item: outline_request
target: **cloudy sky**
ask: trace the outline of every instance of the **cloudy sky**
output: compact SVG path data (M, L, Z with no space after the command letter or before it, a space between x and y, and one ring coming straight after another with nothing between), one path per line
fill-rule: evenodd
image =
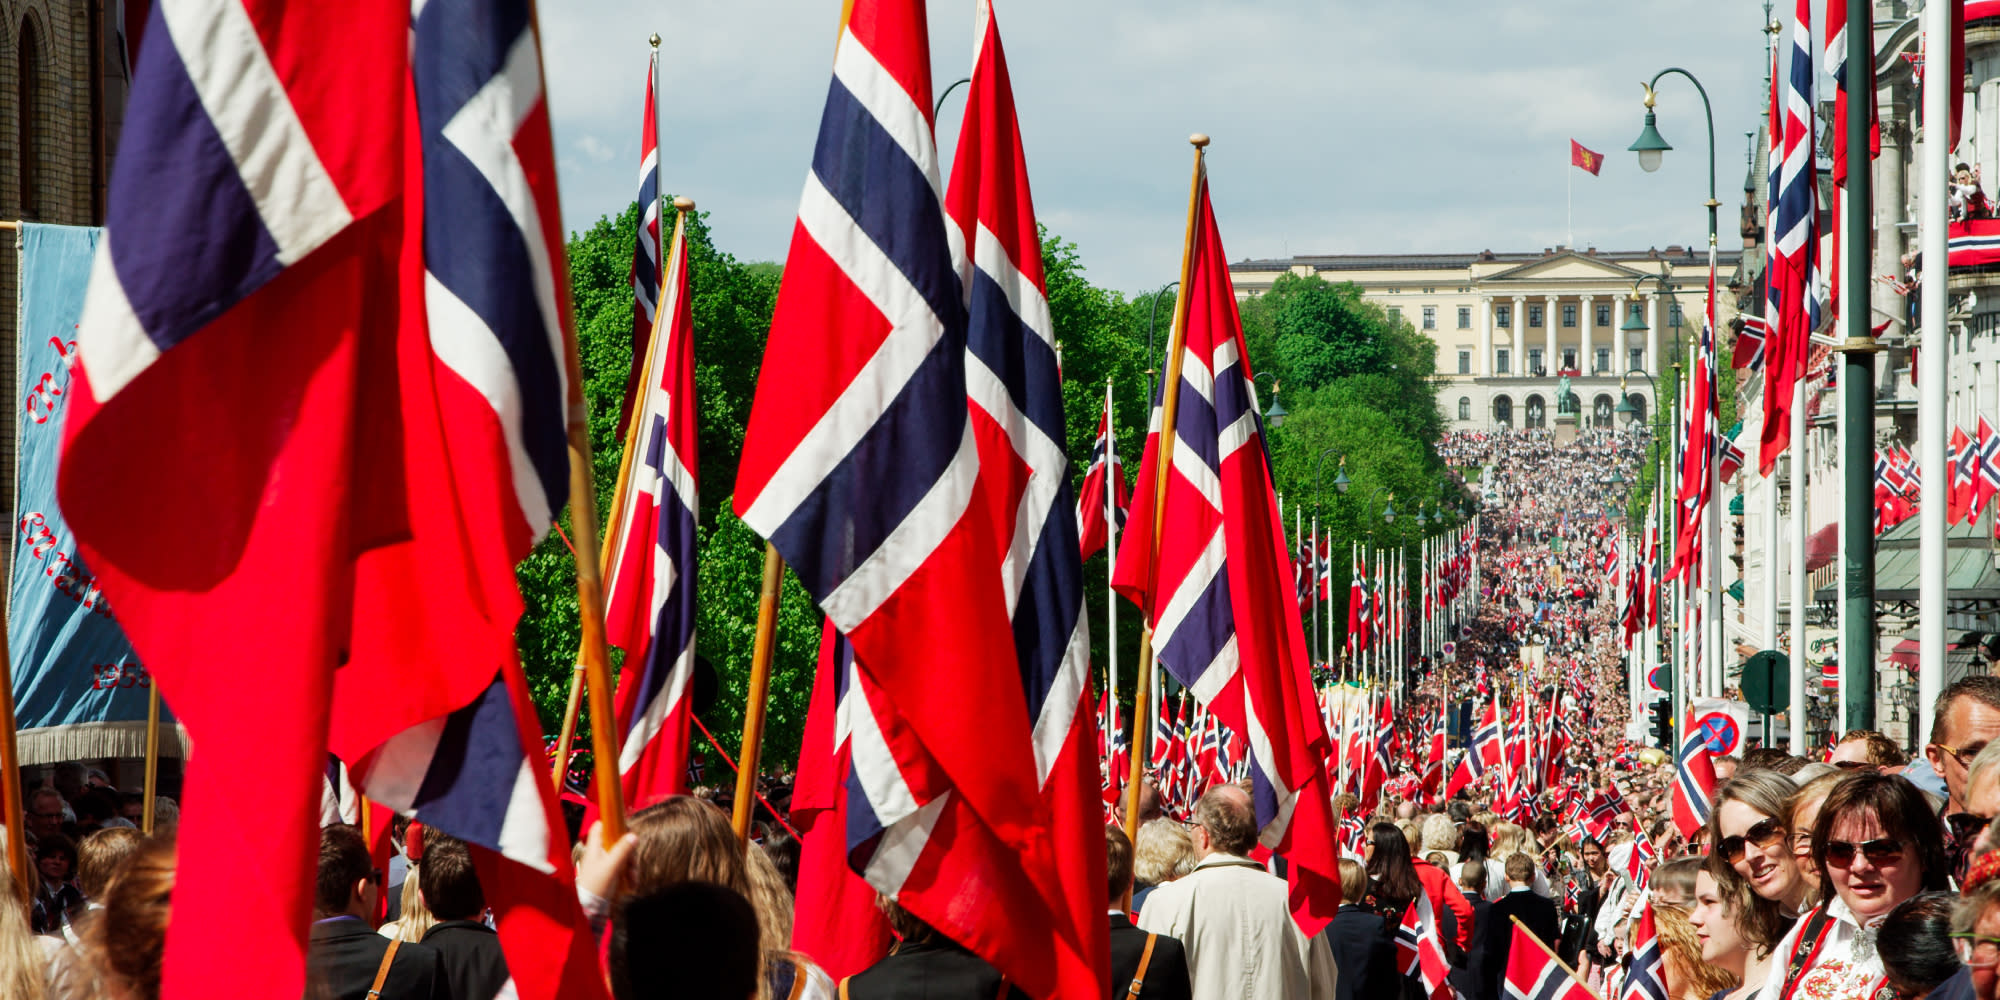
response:
M1701 101L1678 75L1661 83L1659 129L1676 148L1657 174L1644 174L1626 148L1641 128L1641 84L1662 67L1682 66L1700 78L1714 104L1722 239L1729 246L1745 171L1746 132L1756 129L1763 101L1762 4L1751 0L1600 0L1349 2L1322 0L995 0L1017 96L1037 208L1045 226L1077 243L1096 283L1135 293L1176 277L1193 131L1211 133L1210 171L1223 237L1231 259L1307 253L1536 250L1566 241L1565 181L1572 183L1575 245L1625 249L1703 242L1707 163ZM783 258L829 77L840 0L574 0L541 8L566 228L581 229L634 197L648 33L661 33L661 159L665 191L696 197L722 248L748 261ZM939 92L970 67L973 2L930 5L934 81ZM1600 178L1567 166L1570 138L1608 156ZM940 115L939 140L948 163L963 105L961 88Z

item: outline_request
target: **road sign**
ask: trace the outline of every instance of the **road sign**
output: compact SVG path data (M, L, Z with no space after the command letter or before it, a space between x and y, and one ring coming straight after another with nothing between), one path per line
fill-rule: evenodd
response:
M1789 705L1789 663L1786 655L1773 649L1754 653L1744 664L1741 681L1741 690L1752 711L1768 715L1786 711Z
M1694 723L1712 755L1726 755L1735 753L1742 743L1742 734L1734 718L1727 713L1717 712L1697 718Z

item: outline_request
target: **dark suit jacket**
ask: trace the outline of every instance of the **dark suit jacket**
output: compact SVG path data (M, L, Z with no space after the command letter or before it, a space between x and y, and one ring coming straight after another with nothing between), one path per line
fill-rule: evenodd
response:
M1493 927L1492 906L1477 894L1468 894L1467 898L1473 910L1474 926L1469 944L1459 965L1454 966L1449 975L1450 983L1461 993L1476 1000L1488 1000L1486 973L1486 951Z
M439 951L444 969L447 995L451 1000L492 1000L510 977L502 949L494 930L477 921L443 921L430 929L423 938L423 944Z
M1342 904L1324 932L1336 966L1336 1000L1367 1000L1372 997L1393 995L1390 991L1400 974L1397 970L1393 930L1383 917L1357 904Z
M904 943L878 962L847 980L848 1000L1010 1000L1029 1000L1017 987L1005 986L999 972L979 956L938 935L916 944Z
M1530 932L1552 949L1558 944L1559 926L1559 913L1554 903L1529 889L1513 889L1490 907L1490 930L1487 935L1483 973L1489 985L1487 996L1499 997L1499 984L1505 973L1514 929L1511 917L1518 917Z
M390 942L359 919L344 918L315 923L311 929L307 963L309 1000L365 1000ZM422 944L405 943L400 946L382 990L381 1000L446 1000L444 969L437 951Z
M1141 1000L1188 1000L1191 996L1191 979L1184 951L1178 938L1158 934L1142 987ZM1126 915L1110 915L1110 935L1112 996L1121 1000L1129 996L1127 990L1137 971L1148 933L1135 927Z

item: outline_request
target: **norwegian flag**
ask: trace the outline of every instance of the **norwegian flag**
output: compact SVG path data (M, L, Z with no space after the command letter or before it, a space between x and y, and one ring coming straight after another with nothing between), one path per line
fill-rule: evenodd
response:
M1178 734L1167 699L1161 697L1150 751L1149 768L1156 776L1162 773L1173 757L1173 746Z
M606 638L627 651L614 707L621 738L619 767L626 801L633 810L687 789L691 710L689 694L695 655L695 579L698 502L693 332L684 225L677 221L671 245L662 324L650 341L635 421L628 436L628 482L610 518L609 572L606 584Z
M1947 520L1951 525L1967 519L1968 508L1974 493L1974 457L1970 439L1961 428L1954 426L1949 441L1948 461Z
M1298 602L1302 610L1302 619L1306 616L1313 601L1313 590L1310 580L1313 573L1313 548L1307 540L1301 540L1297 551L1292 554L1292 561L1295 590Z
M1107 381L1104 408L1090 463L1084 477L1077 501L1077 519L1080 526L1080 545L1082 558L1087 559L1115 541L1116 536L1122 532L1128 516L1129 500L1127 487L1116 449L1111 386Z
M1350 657L1366 651L1371 633L1369 599L1365 566L1362 562L1358 547L1352 550L1352 566L1348 610L1348 643Z
M1985 508L2000 492L2000 437L1983 414L1977 424L1974 497L1972 507L1975 516Z
M773 544L854 652L842 703L850 738L848 864L905 909L986 959L1031 995L1078 991L1079 946L1067 912L1049 905L1067 881L1052 847L1044 781L1062 756L1082 815L1098 820L1095 762L1073 735L1090 724L1083 667L1065 657L1082 632L1077 619L1041 621L1026 634L1055 644L1037 673L1022 666L1048 647L1013 642L1015 600L1037 583L1032 558L1002 558L1019 552L1076 562L1072 506L1059 490L1035 497L1028 515L993 498L1024 463L1038 480L1063 481L1060 448L993 462L984 442L1005 451L1007 415L983 407L968 372L987 366L968 338L968 304L992 271L959 272L938 193L926 20L918 0L859 0L846 7L818 141L781 284L734 494L738 516ZM1014 348L1054 352L1019 316ZM1046 596L1057 619L1080 610L1080 591ZM1037 539L1052 528L1062 544L1009 544L1017 523ZM938 644L936 635L982 635L981 642ZM1017 247L1014 228L991 248Z
M1645 902L1632 934L1630 960L1620 1000L1669 1000L1669 993L1665 981L1665 963L1657 931L1652 902L1649 897Z
M1694 723L1692 713L1685 728L1686 735L1677 754L1672 799L1672 819L1684 837L1692 839L1708 821L1717 785L1717 780L1705 734Z
M1743 315L1741 328L1734 341L1731 363L1732 367L1740 371L1759 371L1764 361L1766 341L1769 331L1769 322L1763 316Z
M1791 27L1792 49L1784 101L1783 155L1770 241L1775 251L1775 267L1767 288L1778 307L1767 346L1759 470L1768 477L1788 444L1795 384L1804 377L1812 334L1820 320L1816 182L1814 160L1816 146L1813 135L1815 70L1810 37L1810 0L1797 0Z
M567 301L556 184L537 42L525 2L434 0L420 9L370 0L340 6L337 28L319 6L236 0L190 7L153 4L78 339L58 491L82 550L131 639L202 752L187 765L174 925L167 933L159 992L168 1000L212 996L218 967L242 996L298 996L302 991L323 766L331 749L368 796L474 845L519 997L604 997L603 979L580 914L513 632L523 607L513 571L567 500L569 414L582 412ZM214 668L224 635L230 656L270 668L247 714L239 674ZM242 761L257 761L259 821L253 832L236 815ZM259 892L237 891L244 870L258 872ZM200 931L218 920L237 929L225 937Z
M1316 583L1316 596L1319 601L1327 602L1332 600L1331 553L1331 539L1321 540L1315 561Z
M1426 996L1449 996L1448 984L1449 964L1428 891L1420 891L1406 909L1396 933L1398 967L1405 976L1417 975Z
M791 948L810 954L830 976L842 978L862 971L886 955L895 941L882 911L876 906L877 890L847 865L849 805L867 809L867 797L848 795L852 756L851 715L841 706L852 690L853 654L851 645L829 625L824 627L801 747L790 815L800 834L801 847Z
M1342 818L1337 826L1343 853L1357 858L1362 856L1367 844L1365 817L1359 814Z
M1679 529L1677 535L1673 575L1694 583L1701 559L1702 515L1712 498L1710 476L1716 448L1714 423L1716 419L1715 347L1712 317L1715 297L1711 281L1699 347L1692 372L1692 380L1686 403L1681 478L1677 494Z
M1444 796L1448 799L1456 795L1460 789L1476 786L1488 769L1500 763L1501 747L1499 724L1495 707L1489 701L1485 718L1474 732L1467 750L1461 757L1446 787Z
M1106 877L1100 816L1092 800L1097 761L1088 749L1096 738L1089 706L1089 647L1074 499L1070 493L1060 368L1042 269L1041 247L1004 48L991 3L981 1L975 8L976 45L964 121L945 198L946 220L968 311L966 376L980 458L980 481L994 516L1000 581L1013 625L1014 648L1031 722L1035 771L1050 822L1052 857L1028 861L1029 872L1053 917L1060 993L1073 994L1107 985L1108 929L1094 900ZM1106 444L1113 501L1124 489L1112 446L1107 408ZM1114 749L1122 738L1113 715Z
M1158 661L1229 728L1253 734L1251 785L1263 845L1286 858L1294 920L1308 935L1319 932L1339 904L1337 847L1328 791L1320 782L1329 748L1324 728L1313 715L1314 698L1298 606L1283 593L1285 545L1233 289L1202 170L1197 167L1191 229L1195 237L1182 289L1187 301L1180 336L1185 342L1161 390L1177 393L1178 409L1171 431L1177 444L1167 476L1160 476L1158 427L1149 436L1140 473L1134 523L1120 554L1113 583L1150 615ZM1150 544L1157 509L1161 542L1156 555Z
M1742 428L1742 422L1738 421L1718 442L1719 456L1719 474L1722 481L1727 482L1732 480L1746 462L1746 456L1737 440Z
M656 311L662 285L663 268L660 250L662 227L660 198L655 81L657 57L656 53L648 65L641 138L641 161L637 202L639 209L629 281L633 290L635 302L631 342L631 364L620 414L620 426L629 426L633 406L640 401L641 385L649 385L645 371L646 345L652 342L656 323Z
M1835 186L1844 186L1848 167L1847 119L1849 90L1846 72L1846 10L1842 3L1834 2L1827 5L1824 33L1824 68L1836 85L1831 178ZM1881 148L1880 120L1879 116L1870 118L1869 155L1871 160L1879 157ZM1874 85L1873 65L1864 64L1860 70L1865 76L1860 85L1871 93Z
M1543 943L1517 921L1512 928L1502 928L1512 934L1504 976L1506 995L1511 1000L1596 1000L1595 996L1581 983L1575 980Z

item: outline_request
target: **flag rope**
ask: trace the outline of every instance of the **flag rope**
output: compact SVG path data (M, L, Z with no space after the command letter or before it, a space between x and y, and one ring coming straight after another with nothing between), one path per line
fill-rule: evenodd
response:
M719 743L714 736L701 721L697 715L690 713L689 717L696 727L699 728L711 746L733 772L740 774L741 770L737 763ZM769 801L761 792L754 792L756 801L762 804L779 824L796 840L803 840L802 836Z

